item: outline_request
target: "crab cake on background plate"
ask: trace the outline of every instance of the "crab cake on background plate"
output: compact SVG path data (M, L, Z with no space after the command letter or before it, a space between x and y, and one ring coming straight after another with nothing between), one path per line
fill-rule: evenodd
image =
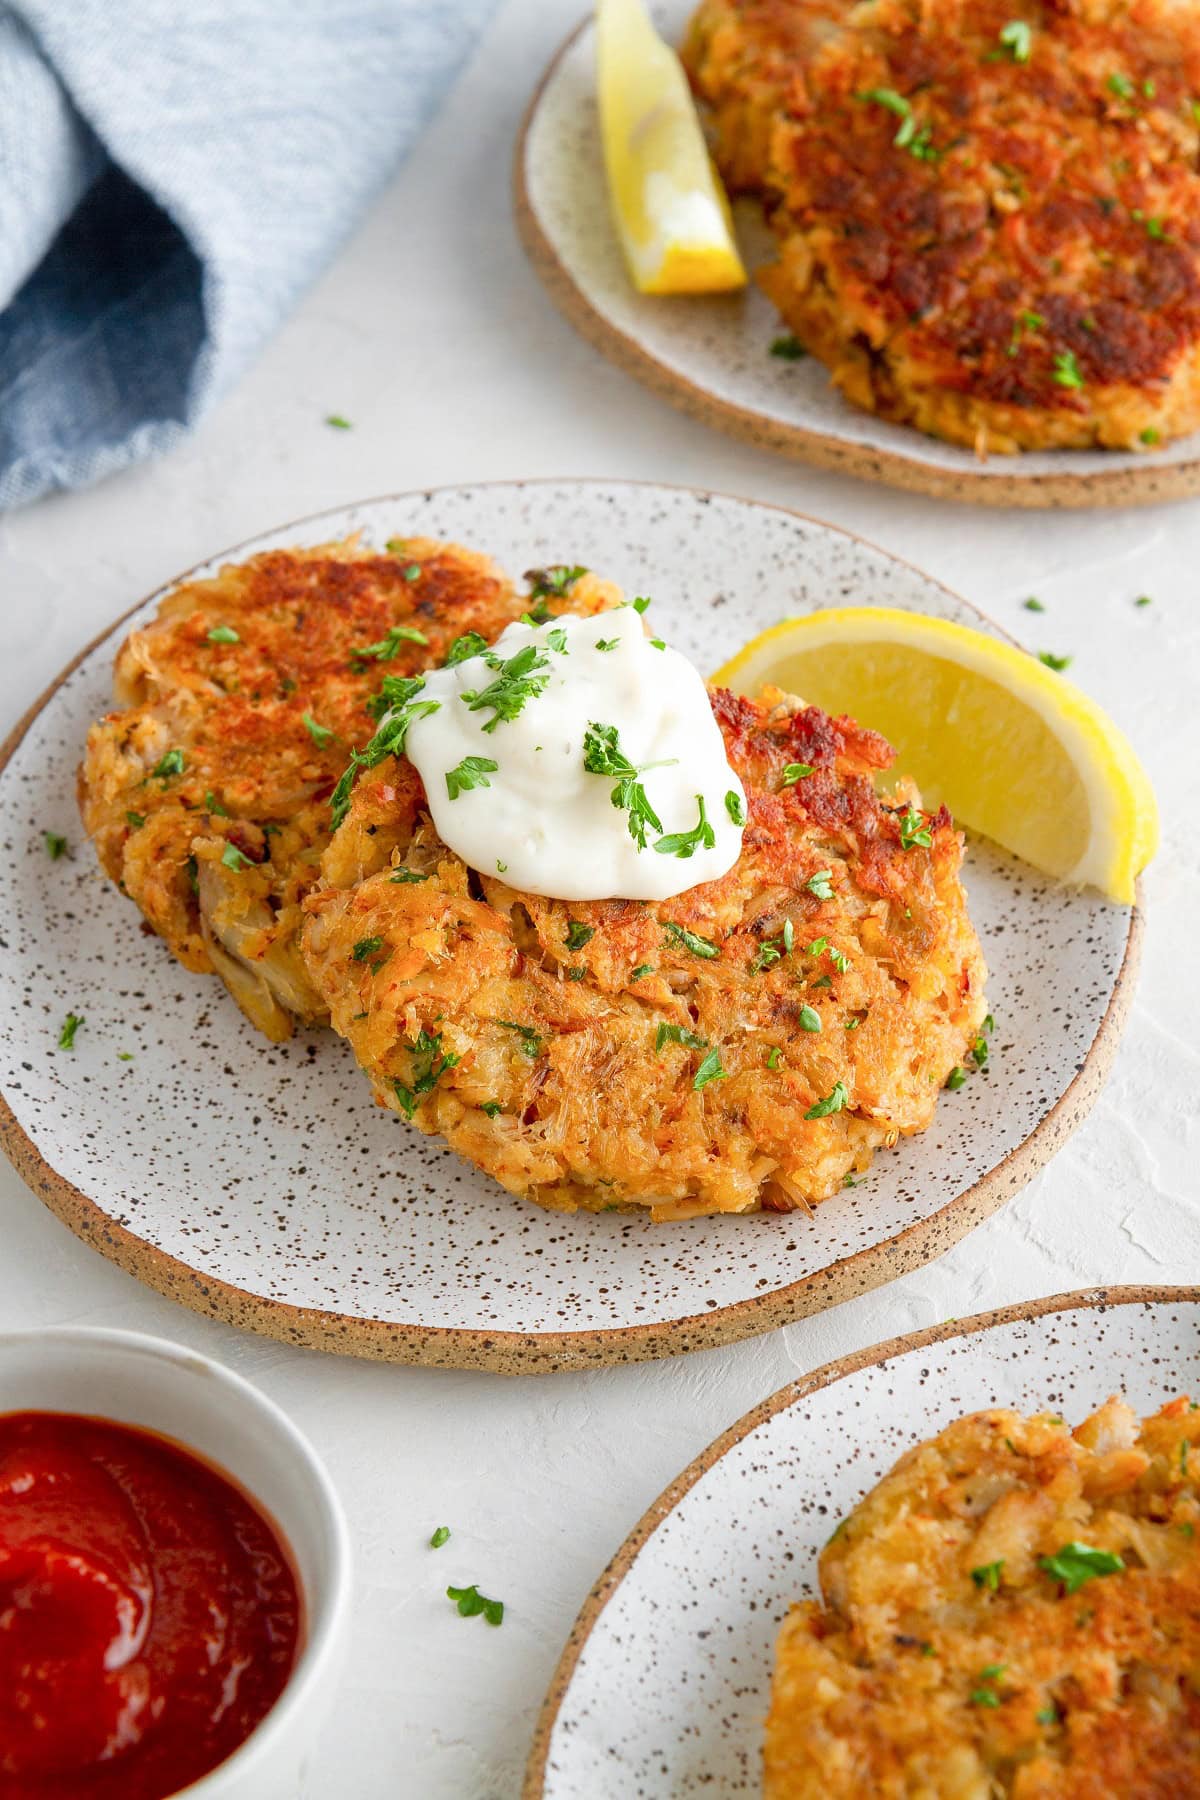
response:
M1200 1412L1182 1396L1143 1421L1115 1397L1072 1432L1056 1413L1029 1417L1000 1407L960 1419L909 1452L837 1528L819 1557L821 1601L795 1606L780 1631L765 1748L765 1800L998 1800L1184 1800L1197 1792L1200 1763L1200 1513L1192 1464L1200 1468Z
M882 800L873 779L893 758L880 736L767 689L757 703L715 690L710 700L729 763L745 790L747 814L740 855L728 873L662 900L557 900L511 888L500 873L472 869L437 836L420 776L407 758L389 756L359 777L306 907L305 954L311 980L384 1104L447 1143L510 1190L553 1209L648 1207L656 1220L716 1212L790 1211L830 1196L882 1146L930 1124L940 1088L982 1029L985 970L960 879L963 845L946 812L922 814L910 792Z
M684 52L695 87L712 108L718 163L732 185L764 197L779 251L759 280L802 346L825 363L846 397L865 409L983 453L1062 448L1150 448L1200 428L1200 10L1180 0L1046 0L1014 10L1009 0L879 0L838 9L824 0L702 0Z
M368 739L375 727L366 706L386 673L405 675L440 661L452 640L469 630L491 639L530 602L488 558L458 546L412 537L379 554L351 540L312 548L268 551L173 590L151 624L133 631L116 656L113 710L91 728L79 777L80 812L105 870L187 968L218 973L252 1023L276 1041L324 1016L324 1004L308 977L297 946L302 900L316 880L330 830L330 795L352 749Z

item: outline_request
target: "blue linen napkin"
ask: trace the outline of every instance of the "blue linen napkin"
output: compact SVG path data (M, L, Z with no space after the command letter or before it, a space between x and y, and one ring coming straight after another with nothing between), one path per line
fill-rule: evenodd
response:
M235 379L338 247L431 115L491 9L494 0L0 0L0 509L28 502L54 487L79 487L172 444Z

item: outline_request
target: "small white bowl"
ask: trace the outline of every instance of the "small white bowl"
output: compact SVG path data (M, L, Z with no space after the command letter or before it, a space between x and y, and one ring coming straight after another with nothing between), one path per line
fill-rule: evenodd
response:
M315 1452L283 1412L247 1382L207 1357L164 1340L122 1331L85 1328L53 1328L0 1334L0 1413L29 1410L91 1414L165 1434L232 1476L268 1513L288 1542L299 1574L305 1607L305 1637L295 1668L276 1704L235 1753L183 1792L189 1800L296 1800L307 1760L334 1695L347 1643L352 1582L348 1531L339 1499Z

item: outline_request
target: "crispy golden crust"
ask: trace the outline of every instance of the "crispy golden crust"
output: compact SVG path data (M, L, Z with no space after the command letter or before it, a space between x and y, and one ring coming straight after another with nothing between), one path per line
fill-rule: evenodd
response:
M79 777L80 809L103 866L188 969L218 972L249 1017L272 1038L287 1037L296 1019L321 1019L324 1007L307 977L296 943L302 899L315 881L329 833L329 796L353 748L375 730L365 706L385 673L406 675L442 660L452 638L470 629L492 638L529 603L487 557L413 537L390 554L375 554L350 543L264 553L206 580L186 583L165 598L153 623L132 633L117 655L113 690L118 709L92 727ZM417 630L426 643L400 641L387 661L354 658L354 650L382 642L392 626ZM153 774L172 750L182 752L182 773ZM211 642L209 633L224 628L237 642ZM247 860L229 868L230 845Z
M556 1209L650 1206L656 1219L764 1208L784 1211L829 1196L878 1146L929 1125L940 1086L980 1027L985 971L959 879L962 845L944 810L928 820L931 845L902 848L900 815L877 799L872 776L892 759L879 736L773 692L757 704L715 691L713 707L750 805L742 855L730 874L660 904L617 900L567 904L514 891L498 877L471 872L435 835L419 777L407 761L388 760L360 779L349 814L323 859L324 886L310 897L304 947L312 980L385 1105L410 1116L515 1192ZM818 1119L805 1116L842 1082L848 1106ZM694 1086L710 1050L718 1049L724 1076ZM782 785L787 763L813 764L812 776ZM697 954L679 930L704 938L718 954ZM657 1039L662 1028L689 1033L702 1044ZM829 871L830 899L812 891L819 872Z
M734 184L765 196L779 242L779 259L760 279L787 322L850 399L872 411L980 450L1152 445L1200 427L1200 44L1200 11L1177 0L1044 0L1014 12L1008 0L871 0L839 7L822 0L703 0L685 48L692 78L713 109L719 162ZM1015 22L1030 26L1028 44L1000 38Z
M765 1800L1173 1800L1189 1800L1200 1791L1200 1546L1195 1471L1200 1469L1200 1412L1179 1398L1142 1423L1120 1399L1112 1399L1073 1433L1052 1414L1030 1418L999 1408L962 1419L908 1453L837 1530L819 1559L823 1602L794 1607L781 1630L765 1748ZM1044 1567L1070 1544L1110 1555L1071 1593L1061 1564Z

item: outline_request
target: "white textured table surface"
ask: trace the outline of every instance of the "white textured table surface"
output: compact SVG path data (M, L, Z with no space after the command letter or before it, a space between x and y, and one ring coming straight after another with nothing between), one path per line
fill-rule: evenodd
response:
M240 1336L164 1302L81 1246L0 1166L0 1326L90 1322L153 1331L202 1347L256 1381L293 1414L332 1466L347 1503L360 1566L355 1639L341 1703L302 1800L333 1800L352 1787L357 1800L504 1800L516 1794L534 1715L577 1606L610 1554L669 1477L749 1406L799 1373L854 1348L949 1317L1081 1285L1200 1280L1197 1194L1200 966L1194 947L1200 885L1195 766L1200 748L1200 503L1131 513L1042 515L962 510L808 471L706 433L611 369L558 318L522 259L509 217L508 168L516 122L537 72L580 10L579 0L510 0L439 119L365 226L237 392L171 460L0 521L0 723L9 726L80 645L148 589L217 549L293 517L366 495L485 478L587 475L685 482L793 505L877 540L973 598L1035 647L1075 653L1073 673L1127 728L1156 781L1164 816L1164 846L1146 882L1148 927L1139 997L1112 1077L1091 1118L1053 1164L1001 1214L925 1272L770 1337L678 1362L523 1381L355 1364ZM510 1608L501 1632L455 1615L442 1590L456 1580L477 1581ZM453 1543L435 1555L423 1546L437 1523L453 1527ZM1029 592L1047 605L1041 618L1019 610ZM354 421L348 433L322 423L334 411Z

